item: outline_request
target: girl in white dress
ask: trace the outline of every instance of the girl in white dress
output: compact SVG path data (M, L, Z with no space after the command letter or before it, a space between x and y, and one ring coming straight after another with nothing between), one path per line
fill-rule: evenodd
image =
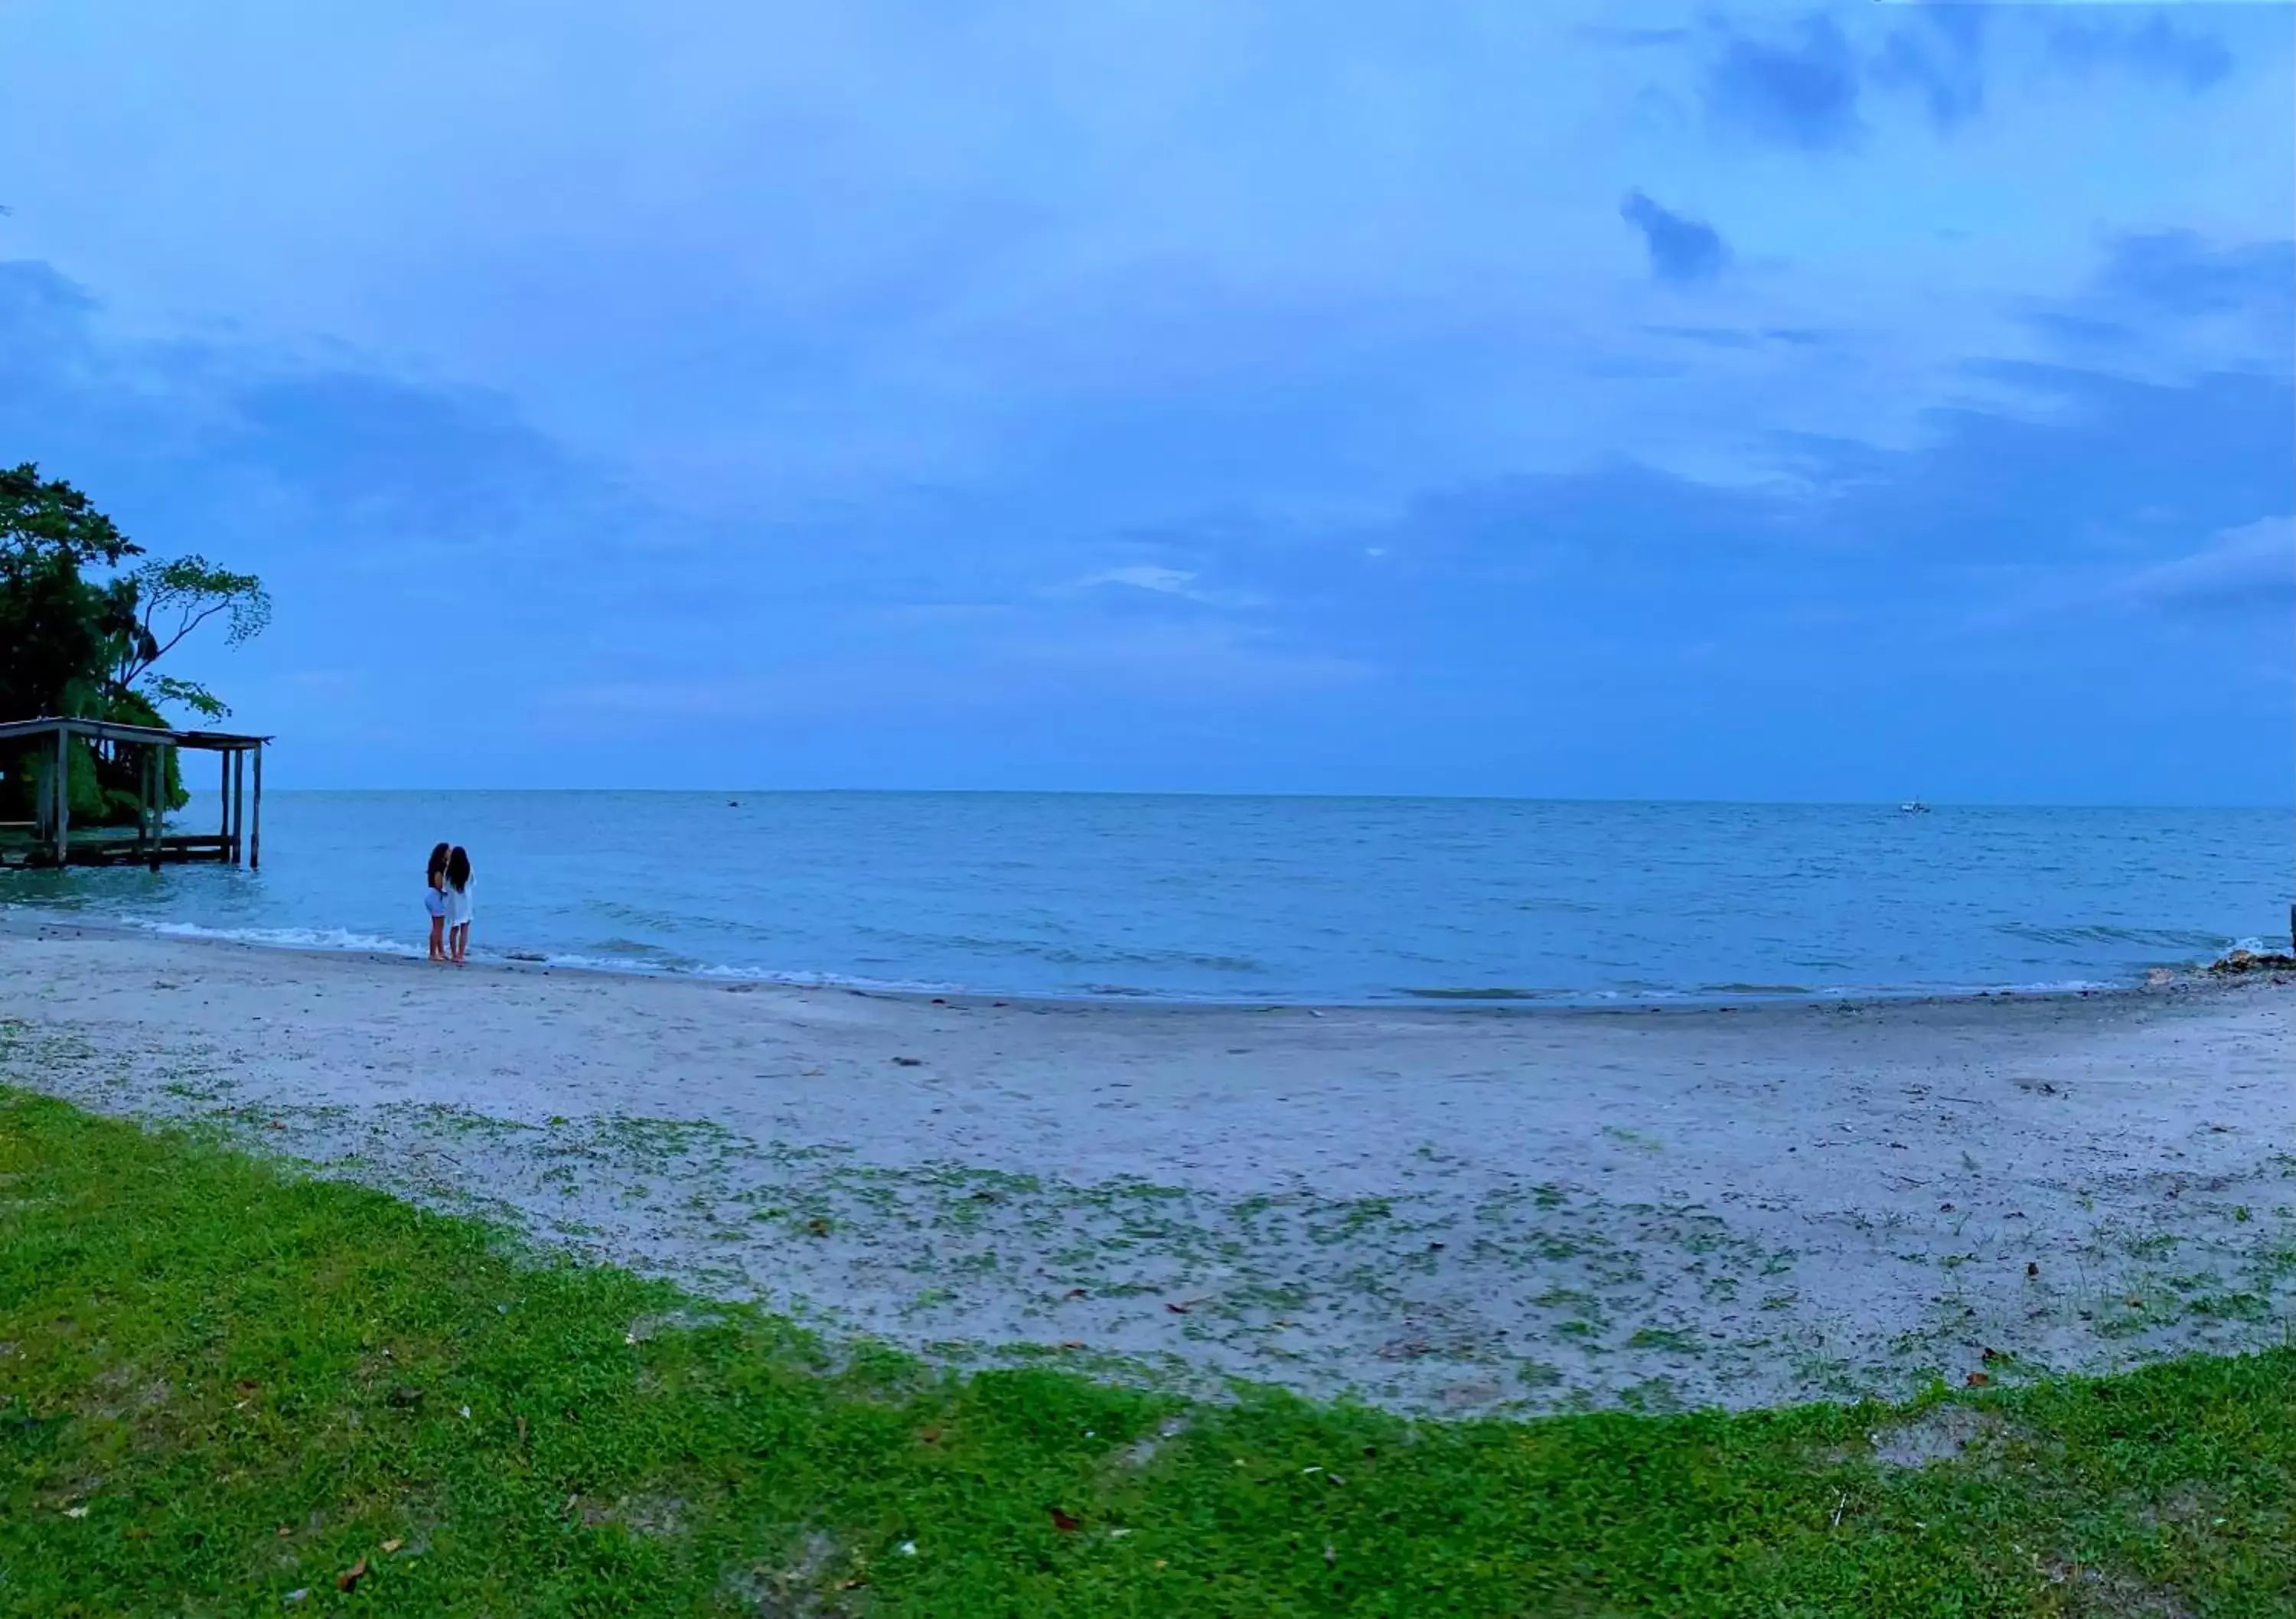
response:
M458 845L450 851L446 870L447 882L445 891L447 930L451 961L459 965L464 961L473 915L472 894L472 869L467 852Z

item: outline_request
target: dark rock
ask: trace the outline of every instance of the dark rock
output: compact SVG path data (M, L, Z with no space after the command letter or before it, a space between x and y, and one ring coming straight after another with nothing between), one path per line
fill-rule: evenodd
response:
M2296 969L2296 956L2283 953L2259 953L2236 948L2210 966L2207 970L2212 975L2220 977L2239 976L2259 971L2284 971Z

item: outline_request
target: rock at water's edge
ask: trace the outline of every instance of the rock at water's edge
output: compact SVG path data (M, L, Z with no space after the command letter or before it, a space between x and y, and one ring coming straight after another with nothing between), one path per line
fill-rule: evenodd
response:
M2236 948L2210 966L2207 970L2215 976L2233 976L2261 971L2296 970L2296 955L2281 953L2259 953Z

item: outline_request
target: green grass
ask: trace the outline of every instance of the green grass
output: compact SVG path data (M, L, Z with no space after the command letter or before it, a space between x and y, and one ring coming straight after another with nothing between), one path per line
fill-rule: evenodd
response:
M95 1118L53 1101L0 1088L0 1615L377 1613L413 1615L2256 1615L2296 1612L2296 1354L2182 1361L2126 1377L1931 1397L1919 1406L1431 1424L1254 1391L1216 1405L1103 1385L1052 1367L953 1377L890 1352L824 1344L753 1311L706 1304L625 1272L537 1259L499 1232L347 1185L301 1179L202 1139ZM1867 1435L1909 1423L1976 1435L1969 1451L1926 1468L1882 1465ZM345 1595L336 1578L365 1559L367 1574Z

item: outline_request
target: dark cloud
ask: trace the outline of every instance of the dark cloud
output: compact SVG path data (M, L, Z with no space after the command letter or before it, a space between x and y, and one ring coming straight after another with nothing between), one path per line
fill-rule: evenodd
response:
M1852 503L1854 531L1865 541L1928 557L2042 562L2086 556L2096 536L2119 532L2140 511L2171 508L2204 533L2286 510L2296 495L2296 437L2286 431L2296 397L2286 380L2231 372L2203 375L2184 387L2137 380L2074 367L1988 361L1970 367L1972 375L2014 388L2046 405L2033 417L1964 407L1928 413L1933 447L1890 459L1887 492L1869 481L1866 495Z
M1729 258L1728 247L1710 225L1668 210L1638 189L1630 192L1620 205L1620 217L1638 230L1644 238L1652 272L1660 280L1676 284L1693 284L1708 282L1718 275Z
M1644 329L1650 333L1717 348L1746 349L1759 347L1759 339L1752 334L1736 329L1710 327L1652 325Z
M545 497L554 504L578 487L594 496L603 487L497 395L423 385L345 364L210 341L123 342L100 330L102 307L86 290L42 262L0 262L0 433L92 462L173 461L176 475L207 485L244 475L330 519L339 531L377 523L432 541L496 536L508 513ZM132 439L141 454L122 454L123 438Z
M1821 14L1805 18L1791 42L1756 38L1726 30L1719 47L1707 64L1702 89L1707 113L1718 123L1764 140L1815 151L1852 144L1863 130L1859 114L1860 73L1848 40L1834 20Z
M1932 124L1942 132L1951 130L1982 112L1985 103L1984 48L1986 12L1975 5L1925 6L1917 12L1920 23L1895 29L1886 37L1870 71L1874 84L1882 87L1910 91L1921 96Z
M664 585L644 547L670 530L673 520L522 420L508 401L482 391L428 386L358 365L217 337L143 342L113 331L97 300L46 264L0 264L0 446L80 486L156 556L195 550L264 576L281 603L277 619L263 639L233 653L193 646L186 673L216 677L242 711L301 735L336 768L357 769L358 750L327 753L348 728L400 725L465 702L497 727L514 724L507 706L540 662L578 659L582 643L624 616L657 612ZM408 626L455 614L487 621L489 632L461 649L462 675L437 658L405 656ZM298 683L311 670L355 674L344 687Z
M2284 518L2296 484L2295 393L2284 380L2225 374L2177 388L2070 369L1990 365L1982 374L2051 402L2039 413L1962 409L1931 413L1921 443L1898 448L1809 435L1769 441L1786 478L1775 486L1710 486L1631 462L1431 494L1375 536L1378 593L1324 599L1318 640L1380 667L1427 672L1406 691L1354 693L1358 725L1411 750L1430 724L1470 738L1535 735L1541 762L1600 780L1628 756L1681 768L1683 786L1732 779L1756 759L1769 790L1824 794L1906 773L2030 802L2128 801L2170 791L2189 802L2283 802L2296 761L2287 713L2296 670L2285 628L2296 561ZM1304 581L1254 581L1270 595L1304 597Z
M2092 364L2116 351L2131 355L2175 350L2190 341L2202 340L2221 363L2285 376L2296 360L2296 240L2222 244L2189 231L2127 233L2109 241L2102 266L2090 285L2074 297L2019 312L2021 319L2079 359Z
M2244 375L2208 376L2185 388L2140 382L2068 368L1987 362L1975 373L2050 403L2032 414L1960 406L1928 413L1921 443L1898 448L1808 433L1764 438L1777 482L1714 487L1628 460L1571 474L1516 478L1426 495L1396 525L1370 537L1395 560L1397 578L1444 595L1463 614L1503 633L1525 603L1488 591L1496 578L1539 579L1549 601L1575 615L1565 579L1601 589L1627 579L1658 581L1644 611L1662 622L1676 607L1694 616L1732 602L1751 610L1779 596L1816 588L1848 612L1889 617L1906 607L1919 616L1956 593L1972 567L2009 563L2046 568L2177 562L2213 536L2287 509L2296 485L2296 440L2284 431L2296 398L2287 381ZM1280 582L1255 576L1249 585L1274 597L1289 593ZM2166 509L2178 513L2174 524L2138 519ZM1392 601L1384 596L1362 609L1382 613Z
M2116 68L2196 94L2211 87L2230 75L2234 61L2227 45L2213 34L2181 29L2156 12L2139 27L2089 17L2057 21L2048 31L2049 53L2062 66L2080 73Z
M1649 333L1713 348L1744 350L1759 348L1765 344L1780 344L1799 348L1821 347L1829 340L1823 333L1806 329L1776 327L1753 331L1733 328L1690 325L1650 325L1643 329Z
M2296 527L2285 514L2225 530L2189 554L2141 568L2121 577L2113 593L2128 601L2169 614L2259 616L2284 626L2291 609L2296 609Z
M1467 601L1497 576L1662 577L1679 584L1685 612L1731 600L1750 605L1810 585L1838 593L1841 607L1887 616L1902 605L1935 605L1978 565L2145 567L2178 561L2215 536L2287 511L2296 496L2295 389L2287 380L2230 373L2202 376L2186 387L2137 381L2070 367L1986 361L1971 372L2046 405L2018 412L1964 406L1925 413L1921 442L1900 448L1816 434L1778 434L1762 439L1778 482L1715 487L1628 461L1569 475L1516 478L1426 495L1396 527L1374 537L1430 588L1448 578L1459 588L1461 610L1502 627L1523 605L1493 596L1478 609ZM2173 524L2145 515L2175 511Z
M2035 330L2070 348L2093 350L2124 348L2134 340L2136 334L2125 326L2108 320L2054 309L2037 309L2023 313L2020 318Z
M1990 33L2002 24L1991 7L1972 4L1890 8L1896 16L1863 50L1830 14L1812 12L1782 34L1750 33L1724 20L1706 30L1702 87L1707 112L1716 124L1773 143L1815 151L1853 145L1866 131L1862 112L1868 91L1915 97L1935 129L1947 134L1979 117L1988 106L1988 53ZM2198 94L2227 78L2235 63L2225 42L2212 34L2181 28L2155 12L2140 24L2094 14L2111 8L2084 7L2085 15L2036 23L2047 60L2060 73L2119 72Z
M95 305L86 290L42 261L0 260L0 362L12 353L20 356L36 347L45 348L56 344L64 331L77 325L92 312Z
M2098 285L2101 291L2139 306L2185 315L2287 307L2296 300L2296 241L2263 241L2226 247L2213 244L2194 232L2177 231L2122 235L2112 245Z
M281 373L251 380L234 392L201 447L213 466L246 468L291 485L302 498L368 525L381 523L434 540L500 538L506 527L547 506L562 513L562 497L578 491L594 501L600 492L563 452L522 421L508 401L482 392L425 388L379 374L340 371Z

